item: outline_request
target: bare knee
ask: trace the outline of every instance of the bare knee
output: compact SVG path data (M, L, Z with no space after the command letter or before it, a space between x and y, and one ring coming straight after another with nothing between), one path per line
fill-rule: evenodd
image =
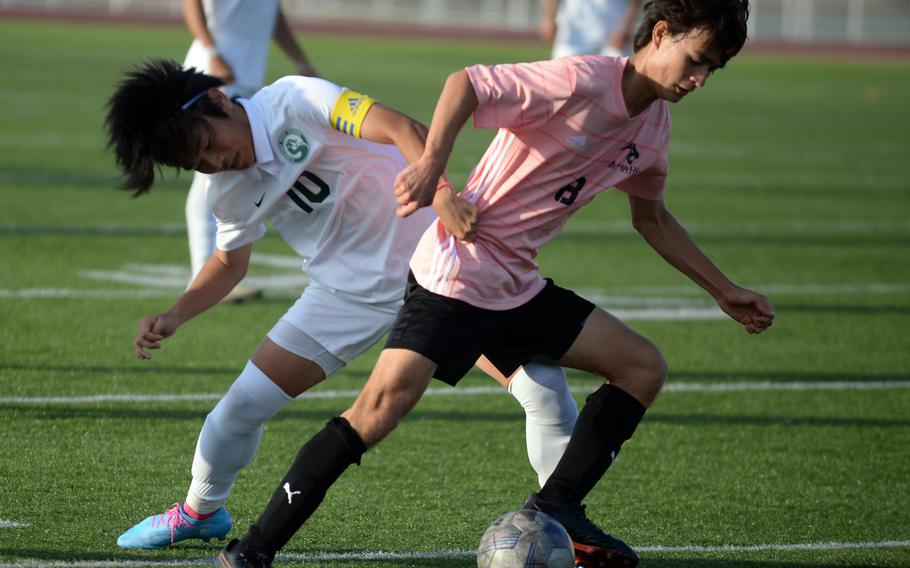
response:
M420 399L429 381L428 376L426 379L420 378L412 381L404 380L390 384L370 385L369 382L350 409L343 414L368 448L373 447L390 434L401 422Z
M417 353L401 349L384 349L368 381L350 409L343 414L368 448L375 445L393 431L419 400L426 388L436 367L435 363Z
M605 376L611 383L635 396L643 405L648 406L652 403L664 384L667 374L667 363L659 349L651 341L643 340L641 344L633 350L619 368Z
M400 423L404 416L397 412L394 406L387 403L388 396L370 397L359 396L353 406L341 415L348 421L364 443L368 449L373 447L390 434Z
M668 370L668 365L660 350L651 343L651 352L646 363L644 373L645 381L648 388L653 392L654 398L662 388L667 376Z

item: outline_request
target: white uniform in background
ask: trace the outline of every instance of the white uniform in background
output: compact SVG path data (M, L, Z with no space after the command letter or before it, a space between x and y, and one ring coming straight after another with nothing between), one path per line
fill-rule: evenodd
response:
M279 0L204 0L203 5L208 28L219 54L232 68L236 81L222 89L230 96L250 97L260 88L264 79L268 52L279 7ZM196 172L186 202L186 216L193 277L197 274L214 250L215 240L215 221L205 202L205 189L208 183L208 175ZM210 54L197 38L191 45L184 61L184 68L192 67L209 74Z
M622 51L613 49L606 45L611 35L621 23L629 7L629 0L561 0L556 16L557 30L553 45L552 58L570 55L598 54L613 56L629 55L631 45Z

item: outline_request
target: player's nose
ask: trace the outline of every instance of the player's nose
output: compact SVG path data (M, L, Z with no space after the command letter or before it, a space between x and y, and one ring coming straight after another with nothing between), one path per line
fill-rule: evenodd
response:
M698 88L703 87L706 83L708 78L708 74L706 73L704 74L695 74L690 77L690 82L693 84L694 88Z

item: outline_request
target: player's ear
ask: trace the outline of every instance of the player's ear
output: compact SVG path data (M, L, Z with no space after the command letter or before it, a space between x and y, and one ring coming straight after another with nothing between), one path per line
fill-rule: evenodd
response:
M229 97L222 91L218 88L212 87L207 90L207 97L225 112L229 111L233 104Z
M665 20L660 20L652 27L652 42L655 48L659 48L662 42L666 41L670 35L669 30L669 23Z

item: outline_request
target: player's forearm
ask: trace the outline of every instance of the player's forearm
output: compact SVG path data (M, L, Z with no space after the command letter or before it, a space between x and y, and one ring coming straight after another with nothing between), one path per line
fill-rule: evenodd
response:
M364 139L385 144L394 144L409 163L413 163L421 157L424 152L428 130L426 126L414 119L396 110L376 102L369 110L360 128L360 135Z
M461 129L478 106L478 100L466 70L461 70L450 75L447 80L436 106L426 142L426 148L423 154L422 159L427 161L441 175L451 154L456 139Z
M540 15L542 21L550 22L555 21L556 13L557 12L558 0L544 0L541 4Z
M283 11L279 9L273 31L273 38L285 54L300 67L312 68L307 57L297 40Z
M182 324L214 306L230 293L245 276L248 264L249 253L242 251L230 258L223 253L217 253L210 257L183 295L167 313Z
M715 299L721 298L726 290L735 286L700 249L685 229L665 208L664 208L661 215L635 222L635 228L645 239L653 249L678 270L687 276L708 292Z
M421 123L402 114L400 114L398 119L390 126L389 142L395 145L406 159L408 163L414 163L424 154L428 131L427 127Z
M208 29L206 16L204 10L201 0L183 0L182 5L182 11L185 23L192 35L206 47L215 47L215 42Z

